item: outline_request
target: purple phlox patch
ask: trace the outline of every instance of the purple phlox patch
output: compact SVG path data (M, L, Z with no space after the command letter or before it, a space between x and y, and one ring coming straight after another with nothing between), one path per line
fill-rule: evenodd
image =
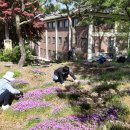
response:
M33 70L32 68L32 72L38 74L44 74L46 73L42 70L38 68L34 68Z
M47 107L51 105L47 102L39 100L34 100L28 99L30 100L21 101L16 103L12 106L13 110L18 111L23 111L34 108L39 107Z
M16 79L11 83L15 85L24 84L28 84L28 81L27 81L23 79Z

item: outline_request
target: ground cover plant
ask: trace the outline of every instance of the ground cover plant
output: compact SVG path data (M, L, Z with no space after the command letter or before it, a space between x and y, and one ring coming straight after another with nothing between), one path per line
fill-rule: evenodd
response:
M130 104L129 106L130 98L130 85L129 80L130 72L129 64L119 64L112 62L104 64L88 65L84 64L81 62L77 63L71 62L67 62L58 64L54 63L49 67L35 66L27 66L20 69L17 65L11 64L8 68L5 62L1 62L1 74L0 72L1 77L8 70L14 71L16 79L13 84L16 88L24 92L24 97L19 100L14 101L10 108L6 111L1 111L0 117L1 121L0 125L0 129L5 130L105 130L125 130L130 129ZM74 84L70 77L68 79L66 82L67 85L64 90L63 90L61 85L52 81L52 76L54 69L55 69L66 64L70 66L80 81L79 85Z

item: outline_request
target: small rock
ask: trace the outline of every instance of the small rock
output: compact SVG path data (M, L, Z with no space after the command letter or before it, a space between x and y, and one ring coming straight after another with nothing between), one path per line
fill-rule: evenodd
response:
M97 100L98 104L103 104L104 100L102 98L98 98Z
M109 94L113 95L117 94L115 90L113 89L109 89Z
M94 97L98 97L98 93L94 92L92 94L91 92L91 97L96 98Z
M3 66L7 67L11 67L13 65L11 64L6 64Z
M95 104L92 98L86 98L86 102L89 104L94 105Z

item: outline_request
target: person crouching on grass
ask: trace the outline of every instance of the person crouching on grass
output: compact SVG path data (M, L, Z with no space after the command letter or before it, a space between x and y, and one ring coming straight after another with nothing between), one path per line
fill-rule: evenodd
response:
M65 67L61 67L55 70L54 73L53 77L53 81L58 82L60 82L64 88L65 84L64 82L68 77L69 74L73 79L75 83L79 83L79 82L76 78L72 71L73 70L69 70L71 69L67 66L63 66Z
M5 75L0 79L0 105L2 105L2 110L5 110L9 108L12 103L12 102L15 98L19 99L17 98L23 96L23 93L22 92L18 90L13 88L11 84L11 82L15 80L14 76L13 78L14 74L14 73L10 71L7 71Z

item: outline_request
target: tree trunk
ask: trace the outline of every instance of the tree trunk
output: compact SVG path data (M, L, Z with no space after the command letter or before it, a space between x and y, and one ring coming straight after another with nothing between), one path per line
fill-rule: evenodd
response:
M72 25L72 19L70 15L69 14L68 12L69 27L69 51L72 51L72 58L73 60L77 60L76 53L75 52L76 38L76 34L75 29Z
M68 14L69 27L69 52L72 48L72 20L70 16Z
M76 46L76 32L75 27L72 27L72 43L73 55L73 60L77 61L75 60L77 60L76 51L75 52Z
M5 39L9 39L9 32L8 27L8 23L9 22L5 21Z
M21 33L20 23L20 19L19 15L17 15L15 16L16 20L16 32L18 36L19 41L19 45L21 54L21 57L18 64L21 68L24 64L26 59L26 54L23 40Z

